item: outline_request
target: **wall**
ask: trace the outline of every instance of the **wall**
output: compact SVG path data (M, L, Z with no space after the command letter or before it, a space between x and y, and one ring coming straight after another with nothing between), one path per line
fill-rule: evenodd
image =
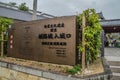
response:
M49 79L40 77L29 74L17 71L6 68L2 67L0 67L0 80L51 80Z
M112 76L109 66L107 64L105 59L103 59L103 63L105 71L105 72L93 75L87 76L83 76L79 77L81 76L76 76L68 74L62 74L54 72L46 71L41 70L33 68L29 66L30 67L14 64L15 63L11 63L0 61L0 80L110 80L111 76Z

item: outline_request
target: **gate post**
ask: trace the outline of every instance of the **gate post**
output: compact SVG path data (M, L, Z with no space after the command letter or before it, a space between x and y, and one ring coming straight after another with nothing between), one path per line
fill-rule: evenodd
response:
M104 57L104 41L105 35L103 34L105 34L103 30L101 33L101 42L102 44L100 49L101 53L101 57Z

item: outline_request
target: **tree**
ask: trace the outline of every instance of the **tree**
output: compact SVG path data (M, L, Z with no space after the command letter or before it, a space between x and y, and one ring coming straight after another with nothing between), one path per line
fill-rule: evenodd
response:
M98 15L95 11L94 9L89 9L84 11L82 11L84 12L77 17L77 22L80 29L82 29L82 18L84 14L85 18L85 25L86 23L84 31L85 40L84 42L85 48L83 48L82 43L82 30L79 34L80 38L80 43L78 47L78 48L80 52L80 53L84 50L85 50L86 60L86 64L89 63L87 64L94 62L97 58L100 52L101 42L101 38L100 34L102 31L102 27L101 27Z
M4 52L4 32L7 30L9 25L13 23L13 21L11 19L5 18L0 17L0 33L1 37L0 35L1 43L1 56L3 56Z
M28 13L29 9L26 5L26 3L21 3L18 8L20 10L27 11Z

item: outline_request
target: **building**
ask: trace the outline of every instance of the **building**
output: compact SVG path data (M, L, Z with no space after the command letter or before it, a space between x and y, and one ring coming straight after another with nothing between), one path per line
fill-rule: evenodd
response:
M32 19L33 14L33 10L31 10L28 12L22 11L17 9L19 8L16 6L12 7L14 6L11 6L8 4L0 2L0 16L14 19L15 22L26 21L31 21ZM37 11L37 19L43 19L50 18L54 18L55 16L41 12Z
M12 18L16 24L16 22L26 21L30 21L32 20L33 12L31 9L29 12L22 11L17 9L19 8L16 6L12 7L14 6L11 6L8 4L0 2L0 16L10 18ZM101 11L100 13L98 13L100 20L101 26L103 27L105 34L106 38L107 36L107 41L111 44L112 44L114 37L116 41L117 39L117 42L120 42L120 19L118 19L106 20L103 15ZM37 19L43 19L52 18L57 17L55 16L41 12L37 11Z
M109 20L101 20L101 24L104 30L105 34L105 40L106 38L105 43L106 47L109 47L107 46L112 47L120 47L120 19L113 19Z
M120 19L114 19L110 20L101 20L101 24L106 34L107 33L119 33L120 31Z

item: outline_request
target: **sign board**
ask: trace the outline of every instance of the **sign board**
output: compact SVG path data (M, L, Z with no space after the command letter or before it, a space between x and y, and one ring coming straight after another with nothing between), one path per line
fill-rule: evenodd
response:
M26 59L38 61L45 62L55 63L59 64L74 65L76 62L76 17L74 16L71 16L67 17L62 17L49 19L39 20L27 22L17 23L13 25L12 29L9 30L9 34L8 51L8 56L13 57Z

